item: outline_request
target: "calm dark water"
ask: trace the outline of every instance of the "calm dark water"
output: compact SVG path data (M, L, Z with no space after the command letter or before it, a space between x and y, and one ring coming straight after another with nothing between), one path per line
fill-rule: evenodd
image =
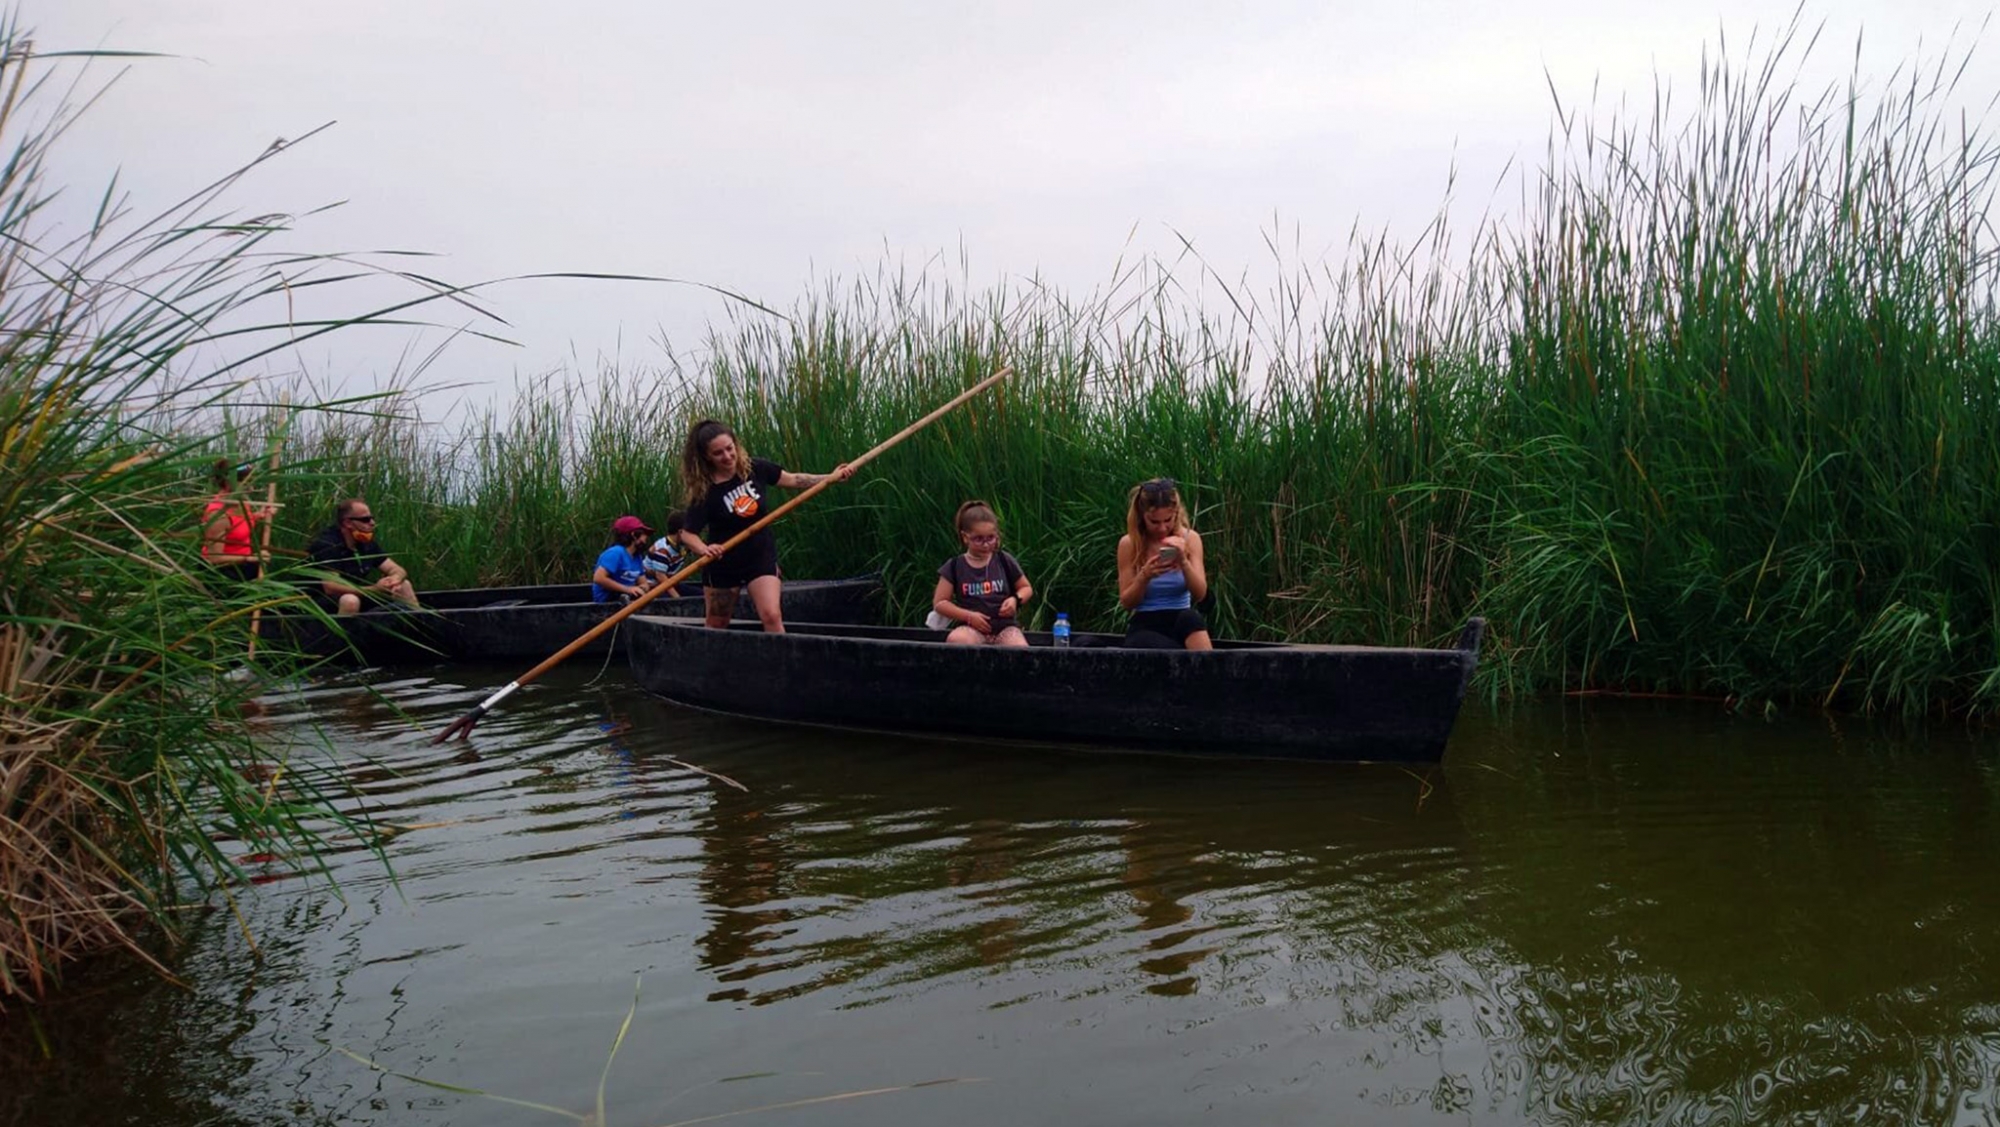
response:
M186 990L126 972L87 979L44 1028L56 1057L43 1060L17 1018L0 1025L0 1110L19 1122L94 1124L561 1124L562 1116L373 1073L339 1048L409 1074L587 1113L635 989L638 1007L604 1090L609 1123L645 1127L825 1095L951 1079L975 1080L768 1112L736 1121L785 1124L1993 1123L2000 1120L2000 777L1994 742L1949 732L1914 735L1819 719L1768 722L1679 707L1468 709L1440 772L1074 755L783 730L686 713L583 670L521 695L482 725L471 756L427 737L503 678L456 669L330 684L270 699L272 746L324 731L359 804L410 829L387 845L393 879L358 845L331 856L343 898L296 879L261 884L242 903L259 956L226 910L209 913L178 964Z

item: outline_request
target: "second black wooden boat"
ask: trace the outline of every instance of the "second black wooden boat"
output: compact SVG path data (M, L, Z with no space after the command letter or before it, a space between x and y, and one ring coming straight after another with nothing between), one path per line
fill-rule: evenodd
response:
M617 604L592 602L588 583L419 592L422 610L377 609L339 620L338 633L317 616L295 613L274 616L274 627L287 642L309 653L371 665L419 664L443 661L529 661L546 657L586 632L618 608ZM877 621L881 592L880 576L869 575L847 579L787 581L782 590L786 617L857 624ZM644 611L664 616L699 619L705 612L702 595L657 598ZM614 630L578 652L601 657L613 644ZM735 616L742 621L755 621L755 611L746 597L739 599Z
M1451 649L1222 643L1213 652L1121 648L1115 635L1078 635L1070 648L1054 648L1047 634L1032 635L1030 649L948 646L935 631L790 623L784 635L765 635L753 626L714 631L686 621L640 614L626 623L626 642L635 677L643 687L672 701L718 712L779 721L993 740L1250 757L1354 761L1440 761L1477 659L1485 620L1472 619Z

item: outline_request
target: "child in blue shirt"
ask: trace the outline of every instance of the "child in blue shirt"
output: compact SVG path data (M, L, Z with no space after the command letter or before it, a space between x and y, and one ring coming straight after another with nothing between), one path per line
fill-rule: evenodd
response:
M593 575L593 599L598 603L626 601L644 592L654 582L645 572L645 549L652 536L652 530L637 516L626 515L618 518L612 525L612 542L599 555Z

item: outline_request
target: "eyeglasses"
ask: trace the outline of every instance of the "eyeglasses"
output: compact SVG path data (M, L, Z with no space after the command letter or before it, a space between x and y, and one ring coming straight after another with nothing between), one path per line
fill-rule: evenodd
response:
M352 523L371 525L375 523L375 518L371 515L367 516L351 516L344 519Z
M979 545L990 545L997 544L999 540L998 534L989 534L987 535L969 535L967 539L969 543Z
M1174 496L1177 490L1176 482L1170 477L1160 477L1140 484L1139 490L1142 495L1150 497L1163 498L1170 498Z

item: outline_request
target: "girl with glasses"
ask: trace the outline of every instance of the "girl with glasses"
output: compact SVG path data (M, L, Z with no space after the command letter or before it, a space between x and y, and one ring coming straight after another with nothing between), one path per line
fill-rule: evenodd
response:
M930 624L949 631L946 640L949 644L1027 647L1028 642L1018 623L1020 608L1033 597L1033 589L1015 557L999 548L998 516L985 501L971 500L959 506L954 524L966 551L947 560L939 569Z
M1175 481L1160 477L1136 486L1128 498L1127 531L1117 546L1120 604L1133 613L1124 644L1141 648L1213 649L1212 640L1205 620L1194 604L1208 596L1208 585L1201 537L1188 523Z

